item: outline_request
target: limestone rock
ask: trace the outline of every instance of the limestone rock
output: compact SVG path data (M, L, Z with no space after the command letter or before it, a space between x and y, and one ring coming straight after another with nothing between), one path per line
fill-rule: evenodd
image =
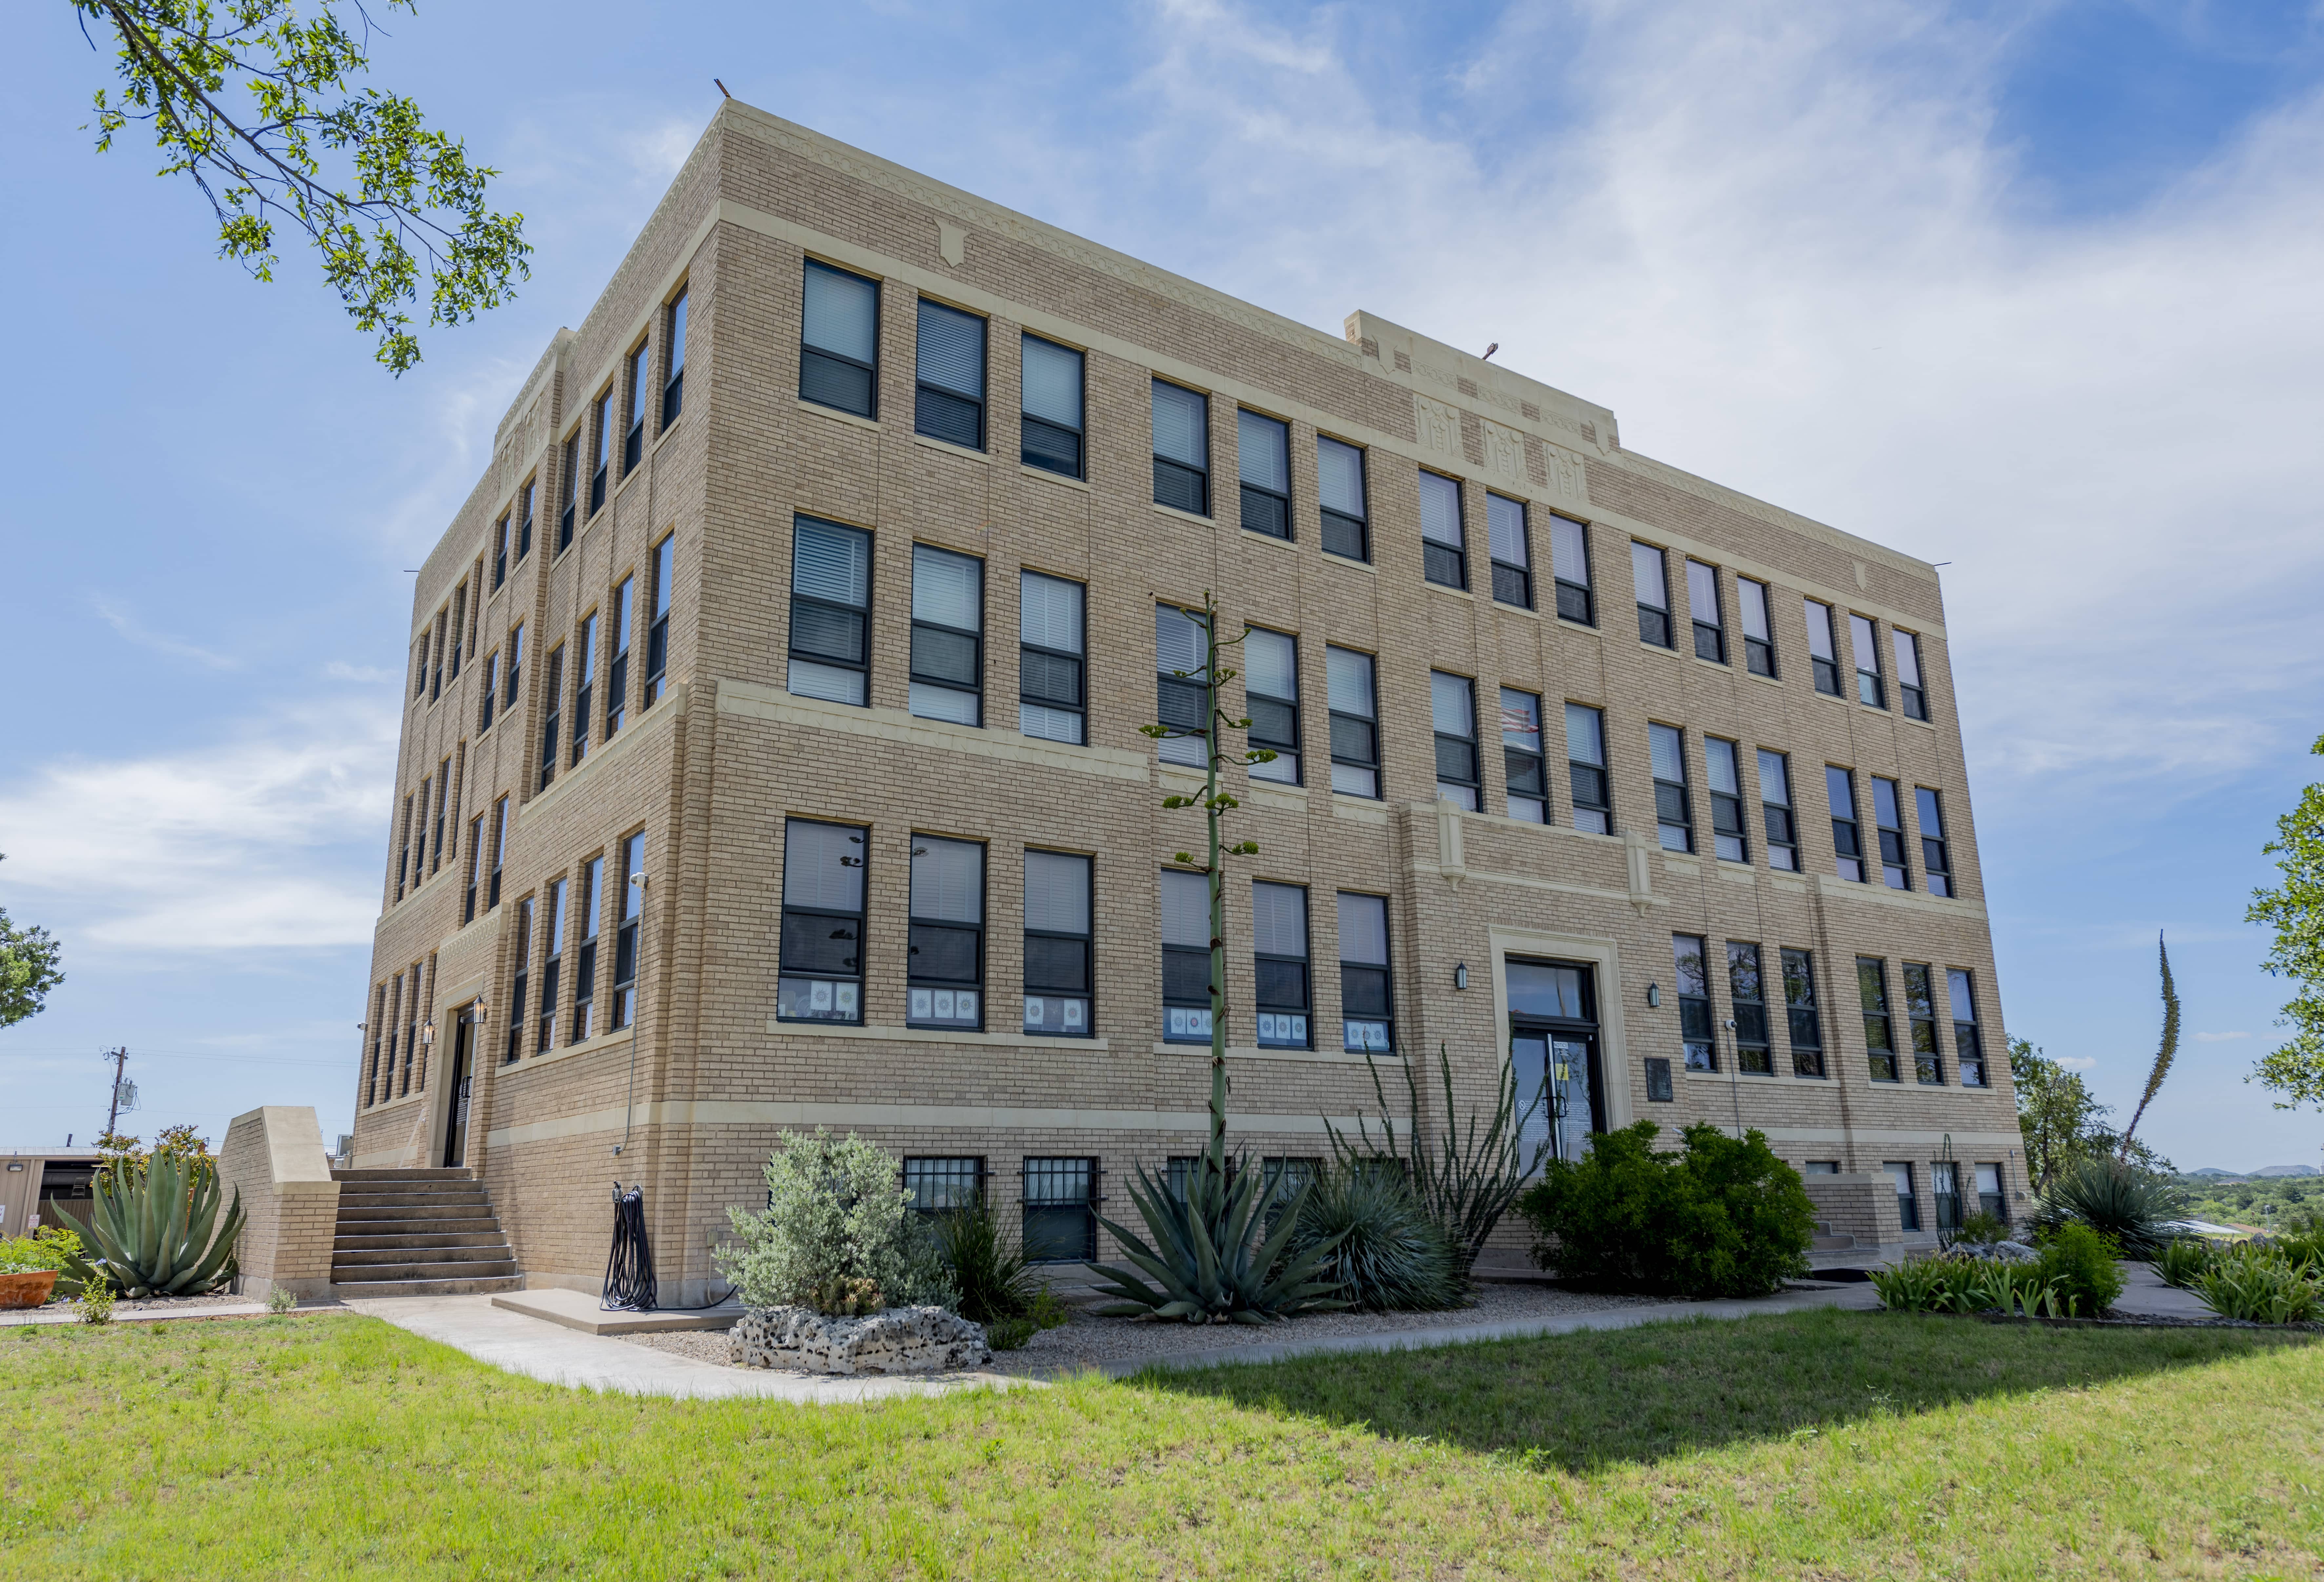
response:
M788 1369L825 1375L891 1375L957 1371L987 1366L992 1358L982 1327L936 1306L904 1307L855 1318L827 1317L798 1305L748 1309L728 1334L735 1366Z

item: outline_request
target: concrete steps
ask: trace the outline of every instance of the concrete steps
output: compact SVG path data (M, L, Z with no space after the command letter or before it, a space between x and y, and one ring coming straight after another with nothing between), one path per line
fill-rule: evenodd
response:
M483 1187L467 1169L334 1170L341 1190L333 1254L333 1294L344 1298L489 1293L521 1289L515 1261Z

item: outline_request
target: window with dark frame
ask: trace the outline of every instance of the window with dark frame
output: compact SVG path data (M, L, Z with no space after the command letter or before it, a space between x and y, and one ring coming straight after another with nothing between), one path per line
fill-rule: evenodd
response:
M902 1161L901 1182L914 1212L934 1214L973 1207L985 1200L985 1159L982 1156L907 1156Z
M1831 606L1809 598L1803 603L1814 690L1836 698L1843 696Z
M1327 699L1332 763L1333 792L1379 800L1381 794L1374 656L1354 650L1327 645Z
M1749 857L1739 777L1739 757L1738 744L1720 739L1705 737L1704 744L1715 854L1720 860L1748 863Z
M1093 860L1084 855L1028 850L1024 854L1025 933L1023 1032L1038 1036L1094 1037L1093 943Z
M1939 792L1927 787L1916 787L1914 792L1924 878L1929 895L1950 898L1954 893L1949 859L1949 851Z
M1781 951L1788 1044L1791 1051L1794 1076L1819 1079L1825 1077L1825 1062L1812 954L1809 951L1785 948Z
M616 1031L631 1026L635 1019L640 939L645 896L644 833L639 831L625 838L621 846L619 891L613 903L617 918L610 1030Z
M380 1080L374 1102L382 1102L393 1096L393 1081L401 1025L403 985L402 974L393 974L387 1001L388 1033L384 1062L377 1074Z
M417 870L412 867L413 795L407 794L404 798L400 830L399 853L396 865L394 897L400 902L409 883L415 881Z
M1594 601L1586 524L1572 518L1553 514L1551 520L1553 566L1558 618L1588 626L1595 625Z
M795 518L787 688L790 694L864 707L868 702L868 635L872 537L867 531L799 515Z
M570 764L576 767L584 761L590 749L591 716L594 708L597 664L598 615L593 611L583 618L575 635L576 666L576 691L569 756Z
M567 925L567 906L568 881L560 878L551 882L548 888L545 950L538 1013L535 1053L546 1053L554 1048Z
M431 639L432 656L429 697L431 704L440 698L443 680L444 648L448 615L440 612L435 621Z
M1659 723L1649 723L1650 756L1655 801L1658 841L1662 850L1691 854L1695 849L1691 798L1686 770L1683 734L1679 728Z
M470 819L469 851L464 887L462 918L463 926L475 920L483 875L483 840L484 815L480 814Z
M1981 1088L1988 1086L1987 1068L1979 1035L1972 976L1968 970L1956 968L1947 970L1949 1001L1953 1027L1957 1068L1961 1086Z
M1503 686L1499 695L1507 811L1510 818L1539 823L1550 823L1541 715L1541 699L1536 694Z
M604 738L610 741L626 721L632 634L632 620L634 577L624 577L614 590L611 648L613 651L608 671Z
M862 1004L863 916L868 828L794 818L786 820L782 917L777 1014L779 1020L862 1024Z
M1690 558L1685 562L1694 653L1700 658L1721 665L1728 664L1727 642L1717 568Z
M648 414L650 410L651 344L650 336L637 346L628 358L628 421L622 442L622 474L625 478L641 464Z
M1022 413L1020 444L1020 464L1078 480L1084 474L1084 364L1083 353L1026 333L1021 340Z
M1980 1212L2006 1224L2008 1219L2003 1166L1998 1161L1974 1164L1975 1180Z
M916 433L980 453L985 448L987 321L983 317L922 298L918 303L916 352Z
M1488 491L1486 498L1489 545L1492 574L1492 597L1498 602L1530 611L1534 605L1527 509L1522 502Z
M1424 470L1417 475L1424 556L1424 575L1426 582L1462 591L1468 588L1462 487L1456 480Z
M666 535L655 547L650 556L650 617L646 638L646 658L641 705L649 708L660 700L667 686L669 616L671 607L675 534Z
M1901 1229L1917 1233L1922 1228L1918 1199L1914 1187L1913 1165L1907 1162L1885 1162L1883 1168L1891 1176L1896 1192Z
M1667 649L1674 646L1669 600L1666 556L1663 549L1634 541L1631 549L1640 641Z
M1901 1072L1886 980L1886 964L1883 959L1860 956L1855 958L1870 1077L1875 1082L1901 1082Z
M1760 950L1757 943L1728 941L1726 948L1737 1070L1743 1074L1775 1075Z
M1674 972L1685 1069L1691 1072L1716 1072L1718 1067L1705 943L1702 936L1673 934Z
M907 1026L974 1031L982 1029L982 971L984 954L984 846L979 842L916 833L912 838L909 896Z
M1325 552L1362 562L1370 561L1368 497L1364 475L1365 452L1358 446L1319 435L1317 444L1323 548Z
M669 360L661 398L660 428L666 431L682 414L687 304L687 292L682 289L669 308Z
M1157 740L1157 757L1164 762L1194 768L1207 768L1210 718L1205 682L1204 619L1176 605L1156 605L1156 638L1158 722L1174 733Z
M1437 796L1471 813L1480 810L1480 774L1476 731L1473 682L1466 677L1432 670L1430 679Z
M508 513L503 513L495 524L492 588L495 593L504 584L509 556L511 522Z
M1799 867L1796 824L1794 813L1786 754L1761 748L1757 754L1768 862L1771 869L1797 872Z
M497 799L493 814L493 836L486 909L495 909L501 905L503 871L508 840L511 797L504 796Z
M1610 834L1610 783L1607 769L1602 710L1570 702L1564 707L1570 782L1575 829L1600 834Z
M521 679L525 626L521 622L511 628L507 644L507 659L503 678L503 713L511 712L516 705Z
M1274 759L1251 764L1248 772L1253 778L1290 785L1301 784L1298 663L1296 640L1287 634L1254 627L1246 635L1243 650L1249 746L1275 752Z
M432 802L434 779L432 776L421 779L418 794L418 818L413 849L412 888L417 888L428 874L427 859L430 845L429 832Z
M1962 1217L1957 1163L1950 1160L1932 1162L1930 1168L1935 1228L1941 1234L1959 1230Z
M1903 713L1907 718L1926 722L1931 718L1921 671L1918 639L1915 634L1892 627L1891 633L1896 661L1898 683Z
M452 602L449 643L448 679L456 680L460 671L465 643L467 584L464 582L456 587Z
M1849 617L1857 682L1858 700L1864 705L1886 710L1885 681L1881 673L1875 626L1869 619L1851 612Z
M1903 962L1902 967L1906 1013L1917 1081L1923 1085L1941 1085L1943 1081L1941 1055L1937 1038L1937 1016L1931 967L1924 963Z
M1022 1213L1021 1245L1028 1264L1085 1262L1096 1256L1097 1160L1087 1157L1028 1157L1022 1161L1021 1192Z
M1026 737L1077 745L1086 740L1085 649L1085 591L1081 584L1030 571L1020 572L1019 731Z
M601 510L606 501L614 435L615 397L613 388L609 386L595 400L589 497L587 514L592 518Z
M1854 790L1854 777L1850 769L1828 765L1825 771L1836 859L1836 871L1840 878L1856 882L1868 882Z
M604 860L601 854L587 860L582 870L576 920L578 930L570 1042L583 1044L596 1034L595 1002L597 955L604 901L603 888Z
M1305 1049L1310 1047L1311 992L1306 893L1305 887L1255 880L1252 887L1255 996L1258 1044L1261 1047Z
M558 762L561 714L562 683L565 647L561 643L551 649L547 663L545 700L537 789L545 789L553 780Z
M982 560L922 544L913 547L912 621L910 644L909 712L916 716L970 726L982 726Z
M1911 888L1897 781L1881 777L1872 777L1877 836L1878 842L1884 885L1890 889L1904 890Z
M802 330L799 396L803 400L870 419L876 418L879 283L811 258L804 262Z
M1210 515L1206 396L1156 378L1150 384L1154 502L1198 516Z
M1208 1043L1212 1036L1211 964L1211 920L1208 880L1202 875L1180 869L1161 870L1159 890L1165 1042Z
M374 988L366 1026L370 1035L370 1046L364 1090L364 1107L368 1108L378 1101L377 1089L387 1012L387 985L383 982Z
M1774 679L1778 675L1773 641L1767 585L1750 579L1738 577L1737 582L1747 669L1751 674Z
M560 475L560 491L562 502L560 507L557 553L560 554L569 547L575 538L577 500L582 485L580 472L581 435L577 428L565 441Z
M451 759L447 757L442 759L435 779L436 790L431 829L432 834L429 870L431 875L440 869L446 849L446 819L452 783Z
M1293 538L1287 424L1275 418L1240 408L1237 409L1238 466L1240 492L1240 524L1243 529L1286 541Z
M500 651L495 649L486 655L479 693L479 721L477 729L480 735L489 731L493 722L500 670Z
M521 564L529 554L532 545L535 482L529 479L522 486L519 495L516 560Z
M1370 1053L1389 1053L1394 1047L1392 991L1386 897L1342 891L1336 896L1343 1051Z

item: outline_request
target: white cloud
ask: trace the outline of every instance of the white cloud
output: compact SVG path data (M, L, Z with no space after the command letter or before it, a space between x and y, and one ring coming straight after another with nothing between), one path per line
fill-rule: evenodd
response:
M2226 1031L2222 1032L2198 1032L2193 1035L2196 1041L2201 1043L2214 1043L2249 1038L2252 1035L2246 1031Z
M2095 1057L2082 1056L2059 1056L2053 1062L2064 1069L2080 1072L2092 1070L2098 1062Z
M353 665L346 662L334 660L324 666L323 675L329 679L364 684L381 684L397 680L397 673L380 667Z
M76 949L172 953L267 947L336 946L368 941L378 904L375 878L364 870L388 817L397 718L392 710L344 706L283 715L215 746L142 759L53 761L0 791L0 830L7 830L7 864L0 875L11 889L42 893L39 916Z
M242 661L152 630L137 621L133 613L114 602L99 596L91 602L99 617L122 638L170 658L187 660L216 671L238 669Z

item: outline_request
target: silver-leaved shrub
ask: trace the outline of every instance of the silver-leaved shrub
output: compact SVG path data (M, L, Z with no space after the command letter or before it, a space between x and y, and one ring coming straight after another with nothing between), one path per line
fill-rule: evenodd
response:
M887 1306L934 1305L954 1309L958 1297L931 1235L900 1183L896 1157L854 1133L835 1137L820 1127L812 1136L785 1130L764 1170L770 1201L762 1212L730 1207L728 1214L740 1245L716 1250L717 1264L748 1306L817 1305L817 1293L852 1282L870 1281Z

